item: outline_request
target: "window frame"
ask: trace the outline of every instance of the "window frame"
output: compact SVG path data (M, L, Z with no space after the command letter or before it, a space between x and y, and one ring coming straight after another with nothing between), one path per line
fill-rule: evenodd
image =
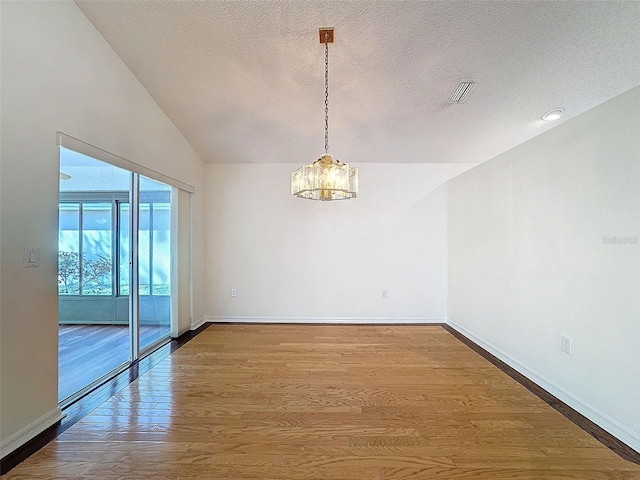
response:
M122 204L130 204L128 191L90 192L78 191L60 192L59 205L66 204L79 204L78 214L79 258L78 294L62 294L66 299L91 298L119 298L128 297L130 293L123 294L121 290L121 270L122 264L120 256L121 241L120 234L122 223L120 208ZM93 294L82 294L83 281L82 277L83 251L83 211L84 205L89 203L109 203L111 207L111 256L112 260L111 285L111 294L107 295ZM164 192L144 192L139 203L149 205L148 213L149 217L149 254L147 259L149 267L149 293L144 296L163 296L163 294L153 292L153 247L154 203L171 203L171 190Z

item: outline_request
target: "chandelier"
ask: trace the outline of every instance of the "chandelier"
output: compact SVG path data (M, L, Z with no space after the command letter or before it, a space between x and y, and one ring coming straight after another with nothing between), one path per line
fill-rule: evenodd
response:
M291 192L294 196L307 199L324 201L349 199L357 197L358 189L358 170L334 158L328 151L328 69L329 65L328 52L328 44L333 42L333 28L320 28L320 43L325 45L325 153L317 161L302 166L291 174Z

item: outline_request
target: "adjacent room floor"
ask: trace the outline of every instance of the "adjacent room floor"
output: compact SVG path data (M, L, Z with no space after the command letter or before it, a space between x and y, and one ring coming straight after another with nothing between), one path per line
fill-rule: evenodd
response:
M59 401L63 400L130 360L131 352L129 333L129 327L125 325L59 325ZM142 326L142 333L149 343L155 342L165 336L167 331L166 327Z
M6 479L74 478L113 479L363 479L548 479L640 479L640 466L624 460L439 326L357 326L213 325L10 472Z

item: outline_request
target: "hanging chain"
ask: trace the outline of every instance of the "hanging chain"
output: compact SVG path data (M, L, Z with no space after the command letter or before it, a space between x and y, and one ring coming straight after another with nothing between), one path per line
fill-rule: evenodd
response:
M329 93L328 86L328 69L329 65L328 54L328 43L329 33L325 31L325 154L328 154L328 113L329 109L328 104L328 97Z

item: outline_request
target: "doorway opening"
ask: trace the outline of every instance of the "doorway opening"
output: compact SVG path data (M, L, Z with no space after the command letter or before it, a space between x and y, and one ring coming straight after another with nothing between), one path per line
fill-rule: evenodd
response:
M172 212L173 187L158 181L60 146L59 257L58 285L59 299L59 401L64 407L108 378L112 377L148 352L169 341L172 328Z

